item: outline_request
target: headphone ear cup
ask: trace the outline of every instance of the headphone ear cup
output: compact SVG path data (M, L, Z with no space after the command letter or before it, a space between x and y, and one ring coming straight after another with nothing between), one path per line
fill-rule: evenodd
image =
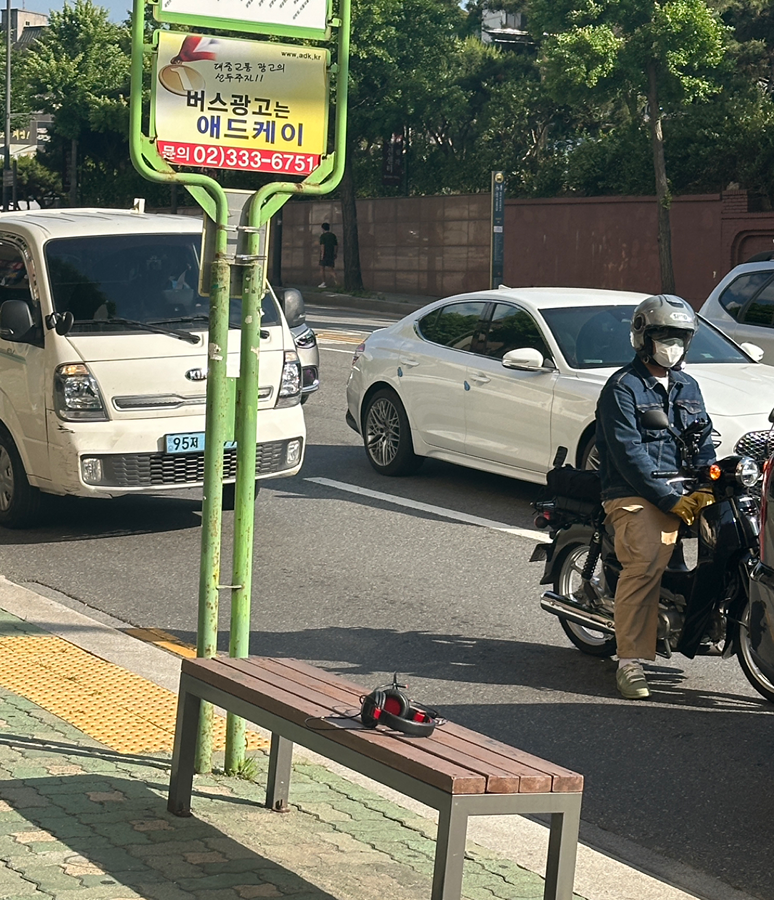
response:
M385 705L385 692L377 689L363 699L361 707L361 722L365 728L375 728L378 723L378 719Z
M410 709L410 702L407 696L400 690L396 688L390 688L384 692L384 700L382 705L385 712L397 717L402 718L407 717Z

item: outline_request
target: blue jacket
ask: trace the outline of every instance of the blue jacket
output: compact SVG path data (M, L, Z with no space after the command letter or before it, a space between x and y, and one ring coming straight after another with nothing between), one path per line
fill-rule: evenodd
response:
M681 371L669 371L669 394L636 356L633 361L613 374L604 386L597 403L596 446L599 454L602 501L629 496L642 497L666 512L671 510L681 494L663 479L653 479L652 472L658 470L678 470L681 462L679 449L675 440L667 429L646 429L639 421L646 410L661 409L667 413L670 424L679 432L699 418L708 418L699 386L693 378ZM697 454L697 464L711 463L715 458L714 446L709 434Z

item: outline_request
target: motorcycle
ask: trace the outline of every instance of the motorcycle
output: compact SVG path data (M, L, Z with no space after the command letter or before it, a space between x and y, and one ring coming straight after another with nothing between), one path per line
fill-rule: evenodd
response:
M673 429L662 410L646 411L642 422L647 429L668 429L680 448L680 471L654 471L653 476L681 485L685 494L700 489L711 490L715 503L702 509L692 527L681 525L677 543L661 582L657 655L667 659L677 652L691 659L698 655L735 656L751 685L769 701L774 702L774 629L774 568L762 564L759 555L761 543L769 547L767 558L774 566L774 533L768 527L761 542L759 503L751 493L760 479L760 467L751 457L730 455L709 465L695 466L694 460L710 426L706 420L699 420L680 433ZM615 554L612 532L605 526L598 473L562 465L568 451L561 447L547 478L549 497L535 502L535 527L549 529L550 542L538 543L530 560L546 562L541 584L553 585L542 594L541 609L558 617L567 637L582 652L602 658L615 655L614 596L621 567ZM693 537L697 540L695 565L686 565L685 539ZM764 476L763 503L774 490L769 463Z

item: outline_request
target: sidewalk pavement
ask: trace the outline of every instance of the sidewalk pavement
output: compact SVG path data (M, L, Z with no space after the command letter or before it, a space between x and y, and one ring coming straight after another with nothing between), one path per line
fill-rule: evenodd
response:
M290 793L291 812L283 816L263 807L268 758L266 733L253 733L250 760L239 778L216 774L195 776L192 818L177 818L165 811L179 657L168 651L181 649L156 632L155 645L135 639L102 614L89 615L0 578L0 898L11 900L247 900L285 896L301 900L429 900L436 827L428 809L297 747ZM542 897L547 828L516 816L471 820L463 893L466 900L537 900ZM581 845L576 883L576 900L688 900L692 897L749 900L725 886L722 893L687 893Z
M369 296L359 296L347 293L341 288L321 288L316 286L289 284L284 287L294 287L301 291L307 306L312 305L334 307L372 312L393 314L402 317L434 301L438 297L398 293L366 292Z

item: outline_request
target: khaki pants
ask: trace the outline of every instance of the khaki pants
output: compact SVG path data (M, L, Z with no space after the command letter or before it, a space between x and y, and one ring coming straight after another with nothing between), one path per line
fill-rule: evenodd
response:
M603 504L606 515L605 524L614 528L614 543L616 555L622 567L616 591L614 619L618 657L654 660L657 639L659 594L662 575L671 557L677 538L680 521L677 516L663 512L642 497L625 497L608 501Z

